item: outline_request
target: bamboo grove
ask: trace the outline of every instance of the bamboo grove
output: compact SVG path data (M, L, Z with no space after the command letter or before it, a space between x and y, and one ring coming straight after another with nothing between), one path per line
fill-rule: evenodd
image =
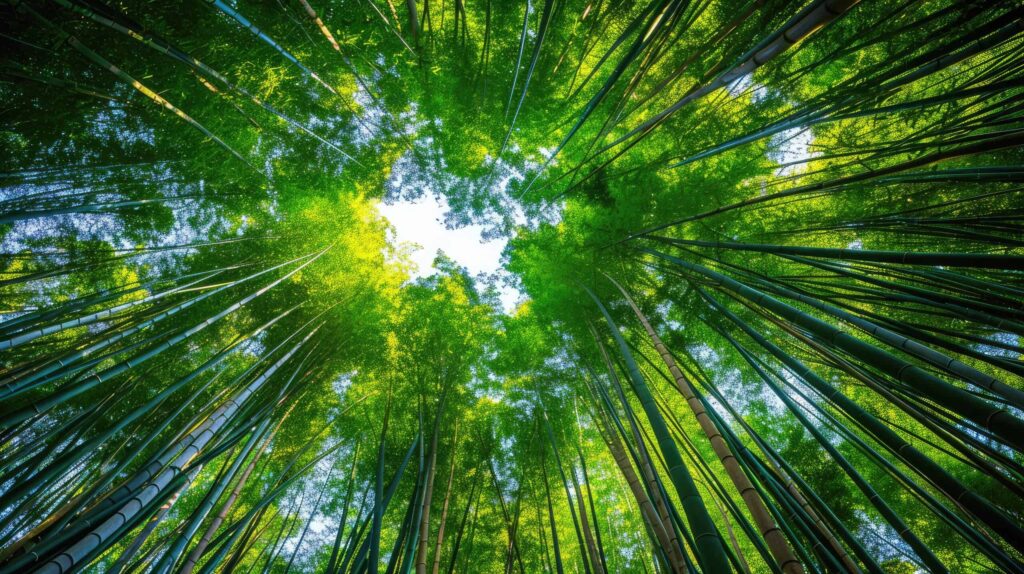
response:
M346 0L206 1L8 0L0 12L0 573L430 572L583 573L1024 572L1024 8L1018 2L931 0ZM428 274L418 270L380 206L426 197L443 199L447 227L482 229L484 238L507 242L497 274L474 274L450 254L438 253ZM501 304L508 290L523 294L512 309Z

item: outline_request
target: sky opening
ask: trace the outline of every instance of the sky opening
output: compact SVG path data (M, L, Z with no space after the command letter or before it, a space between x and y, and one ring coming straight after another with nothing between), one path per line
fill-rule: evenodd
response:
M419 198L380 203L377 207L380 213L393 227L393 241L396 245L407 244L412 246L410 258L417 268L412 272L412 279L430 276L438 271L432 265L439 251L467 269L473 278L491 277L505 273L502 267L501 256L507 244L507 238L501 237L485 240L483 236L486 226L473 223L452 229L444 224L445 214L449 212L448 202L444 197L425 192ZM518 289L497 282L503 311L510 314L524 296Z

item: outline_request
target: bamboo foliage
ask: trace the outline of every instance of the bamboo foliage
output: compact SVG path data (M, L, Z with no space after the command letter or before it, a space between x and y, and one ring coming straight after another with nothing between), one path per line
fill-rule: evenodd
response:
M0 419L0 572L220 573L705 572L775 573L1024 572L1024 294L1021 144L1024 130L1024 7L1003 2L681 0L498 2L483 0L208 1L204 7L92 0L27 0L0 7L0 96ZM462 234L423 264L416 252L435 223ZM426 214L434 200L445 215L407 222L402 213Z

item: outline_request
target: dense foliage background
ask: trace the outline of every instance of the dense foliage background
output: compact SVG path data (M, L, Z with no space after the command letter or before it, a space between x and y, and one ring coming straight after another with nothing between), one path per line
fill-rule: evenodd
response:
M1024 8L1013 2L783 0L408 0L186 1L31 0L6 3L0 14L0 572L647 572L1024 572L1024 233ZM444 198L450 227L475 224L508 243L498 275L476 276L440 253L432 275L419 276L377 206L426 194ZM498 292L512 288L526 295L512 312L503 311Z

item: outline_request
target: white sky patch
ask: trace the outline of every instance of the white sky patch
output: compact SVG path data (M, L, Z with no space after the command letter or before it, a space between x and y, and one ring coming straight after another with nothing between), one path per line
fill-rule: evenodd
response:
M801 164L819 155L819 152L812 151L810 147L813 142L813 135L809 128L793 128L772 136L769 143L770 149L769 156L780 164L794 164L781 167L777 170L777 175L786 176L796 172Z
M472 276L497 274L502 271L501 256L508 239L498 238L485 241L481 236L486 226L474 224L449 229L443 222L449 207L445 198L426 193L418 198L389 203L380 203L378 207L379 213L390 222L394 229L394 239L399 245L404 243L419 246L410 253L410 259L417 267L411 278L427 277L437 272L432 265L439 250L469 271ZM499 286L502 306L506 312L512 311L523 296L517 289L506 286Z
M751 74L749 73L738 78L726 87L731 96L735 97L746 91L753 83Z
M820 152L812 151L813 135L810 129L806 127L796 127L773 135L769 140L769 157L780 164L793 164L784 165L777 170L776 175L781 176L787 176L796 173L802 164L818 156ZM769 95L767 87L758 83L754 83L751 74L747 74L737 79L726 87L731 96L737 97L751 89L751 98L754 103L764 101Z

